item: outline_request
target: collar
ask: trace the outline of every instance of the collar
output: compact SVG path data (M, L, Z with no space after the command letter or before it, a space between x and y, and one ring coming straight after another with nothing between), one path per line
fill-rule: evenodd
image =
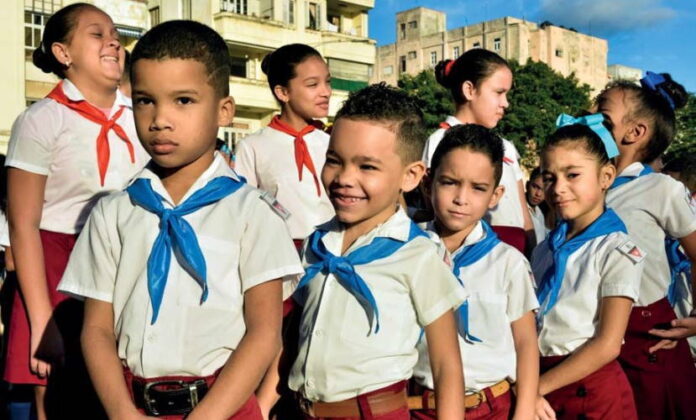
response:
M356 249L369 243L376 238L381 237L385 237L404 242L408 240L412 221L400 206L396 213L384 222L358 238L355 241L346 252L346 255ZM329 221L316 227L320 230L326 230L327 234L322 237L322 241L327 249L335 255L340 255L345 228L339 220L335 217Z
M481 220L479 220L469 234L465 239L464 243L453 252L451 254L452 258L462 251L466 246L472 245L486 238L485 232L483 228ZM429 221L424 227L430 238L434 240L438 244L444 247L444 244L441 238L436 232L435 225L434 221Z
M69 100L77 102L78 101L84 101L86 100L84 96L74 84L70 80L66 78L62 82L63 91ZM114 103L111 108L113 112L122 106L125 106L132 109L132 100L121 93L120 89L116 89L116 98Z
M640 175L640 174L644 168L644 167L643 163L639 162L635 162L624 168L624 169L621 173L616 176L618 177L625 176L634 177Z
M179 203L183 202L197 191L205 186L211 179L222 176L226 176L240 182L240 178L234 170L230 169L220 154L216 150L213 162L198 178L192 185ZM171 208L175 207L172 199L168 192L163 185L159 177L152 169L152 160L131 180L133 181L139 178L150 179L153 190L160 195Z
M458 125L462 125L463 123L455 117L450 115L444 121L452 127Z

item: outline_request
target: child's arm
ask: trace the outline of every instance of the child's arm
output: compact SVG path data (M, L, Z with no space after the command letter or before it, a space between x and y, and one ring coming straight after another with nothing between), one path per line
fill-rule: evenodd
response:
M539 382L539 394L543 396L555 390L584 378L618 357L627 325L633 302L628 297L613 296L602 298L598 330L595 336L574 352L564 361L541 376Z
M528 258L536 245L536 235L534 230L534 226L531 215L528 209L524 188L522 180L517 181L518 198L521 204L521 209L523 217L523 226L525 233L526 242L525 243L525 254Z
M63 346L62 337L52 318L53 312L46 279L42 245L39 230L42 214L46 176L11 167L8 170L8 222L19 286L26 306L31 333L31 352L30 369L40 377L45 377L50 374L52 362L60 361L63 356ZM41 354L37 356L37 351L41 343Z
M123 367L117 353L117 346L113 328L114 320L113 305L108 302L87 298L85 303L83 327L81 335L81 341L83 353L90 377L102 404L109 418L124 419L148 418L138 412L130 396L123 374Z
M260 385L256 393L257 399L264 419L269 419L271 411L280 398L280 395L277 389L281 379L279 368L280 361L283 350L281 350L274 359L262 380Z
M539 376L539 356L535 317L534 312L529 311L511 324L517 359L517 367L516 402L513 420L528 419L534 419L535 407L538 394Z
M280 278L254 286L244 293L244 316L246 327L246 332L239 345L227 361L211 389L186 419L190 420L218 418L228 418L238 411L257 388L273 359L277 356L281 346L282 284Z
M434 382L438 420L451 419L461 420L464 416L464 392L465 394L463 372L457 335L457 329L453 311L450 310L425 327L425 331Z

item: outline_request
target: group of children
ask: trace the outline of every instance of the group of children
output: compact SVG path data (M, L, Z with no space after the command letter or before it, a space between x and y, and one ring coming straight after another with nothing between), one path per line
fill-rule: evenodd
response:
M337 113L329 136L318 119L327 117L331 90L329 69L320 54L309 46L292 43L269 54L261 65L282 111L267 126L239 143L234 171L216 148L217 130L234 119L226 43L213 29L192 21L171 21L155 26L138 41L131 55L132 102L119 91L125 55L111 18L93 5L76 2L50 17L33 63L63 79L46 98L24 111L13 127L7 161L10 238L19 285L9 327L5 381L35 385L38 417L68 418L325 419L696 419L690 392L696 385L696 370L685 337L696 335L694 311L678 319L672 307L687 298L674 291L696 258L696 203L682 184L646 165L662 154L674 136L674 110L685 103L685 90L668 76L649 73L640 86L616 82L599 94L591 115L558 117L558 130L545 139L539 171L532 174L525 194L517 150L492 131L504 114L513 76L506 61L491 52L478 48L436 66L437 79L451 91L457 109L428 140L418 102L400 90L378 83L351 94ZM404 195L421 187L431 220L412 221ZM555 222L550 226L536 210L543 197ZM682 256L681 270L674 267L672 254ZM99 398L89 403L92 386Z

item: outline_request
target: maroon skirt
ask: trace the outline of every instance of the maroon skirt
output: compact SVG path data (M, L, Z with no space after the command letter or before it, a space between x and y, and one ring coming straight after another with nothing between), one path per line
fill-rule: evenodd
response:
M524 254L525 250L526 242L526 235L524 229L518 227L504 226L492 226L493 231L495 232L501 241L505 243L514 247Z
M632 391L625 374L616 359L581 380L556 390L544 396L555 412L557 420L595 419L618 420L633 420L638 419ZM541 357L540 367L542 374L562 362L567 356Z
M653 328L669 328L669 323L677 317L667 299L664 298L647 306L632 308L624 343L619 360L632 386L640 419L696 419L696 371L686 338L678 341L676 348L668 350L659 350L651 355L648 351L649 348L659 342L661 338L650 335L648 331Z

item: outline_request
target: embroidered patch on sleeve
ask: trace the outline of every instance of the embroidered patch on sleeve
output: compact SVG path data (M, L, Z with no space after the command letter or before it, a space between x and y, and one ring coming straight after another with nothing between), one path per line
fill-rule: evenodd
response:
M630 240L626 240L622 245L616 248L625 255L635 263L641 262L645 257L645 253L636 245Z
M268 192L264 191L260 196L261 199L269 205L274 212L280 216L283 220L287 220L292 214L283 206L280 203L277 199Z

